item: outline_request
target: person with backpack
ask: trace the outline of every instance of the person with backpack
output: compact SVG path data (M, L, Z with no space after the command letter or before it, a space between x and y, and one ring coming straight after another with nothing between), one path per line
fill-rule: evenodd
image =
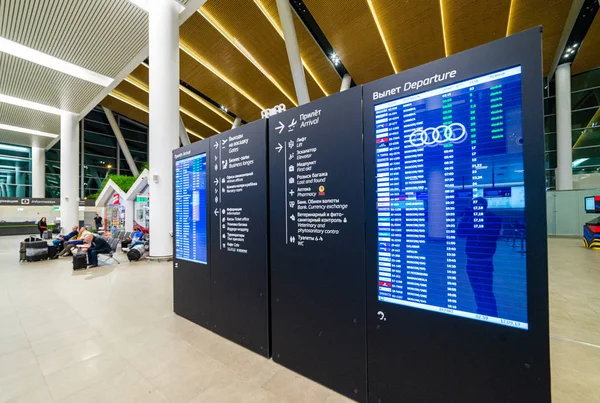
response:
M46 217L42 217L38 222L37 224L39 232L40 232L40 238L44 238L43 237L44 232L47 230L47 224Z

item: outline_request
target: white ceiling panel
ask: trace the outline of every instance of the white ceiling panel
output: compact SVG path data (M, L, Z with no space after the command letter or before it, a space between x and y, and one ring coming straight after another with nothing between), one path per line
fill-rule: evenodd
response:
M148 14L128 0L15 0L1 0L0 5L0 36L44 53L110 77L116 76L121 70L147 43ZM103 54L110 57L98 57Z
M12 126L22 127L49 133L58 134L60 133L60 116L27 108L22 107L0 102L0 109L1 123Z
M16 57L0 52L0 93L6 95L31 101L76 113L80 112L103 87Z
M44 148L48 146L55 139L48 137L39 136L18 132L11 131L0 128L0 143L20 145L29 147L34 146Z

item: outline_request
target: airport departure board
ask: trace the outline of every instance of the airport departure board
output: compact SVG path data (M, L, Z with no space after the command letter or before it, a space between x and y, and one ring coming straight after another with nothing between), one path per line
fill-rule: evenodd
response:
M175 161L175 246L175 258L205 264L207 263L207 217L206 210L206 152L193 156Z
M521 66L511 68L375 105L378 244L378 299L382 301L524 329L528 329L525 228L525 203L522 120Z

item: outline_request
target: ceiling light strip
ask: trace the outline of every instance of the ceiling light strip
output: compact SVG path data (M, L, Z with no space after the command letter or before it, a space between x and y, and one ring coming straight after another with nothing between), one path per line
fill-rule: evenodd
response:
M220 131L209 124L207 123L203 120L186 109L181 107L180 106L179 110L191 118L197 121L206 126L217 133L217 134L221 132Z
M506 36L509 36L511 31L511 26L512 16L513 10L514 0L511 0L509 8L509 13L507 23Z
M16 132L19 132L33 135L53 138L57 138L58 134L49 133L31 129L20 127L8 125L0 123L0 129Z
M64 110L59 109L54 107L29 101L23 99L17 98L2 94L0 94L0 102L14 105L34 110L36 110L52 114L59 115L59 116L64 114L71 113L71 112Z
M108 94L108 95L113 97L138 109L143 111L147 113L149 113L149 109L144 105L134 100L133 100L117 91L113 90L113 91Z
M229 115L219 108L216 107L209 102L204 99L196 94L192 91L182 85L180 85L179 89L203 105L211 110L219 116L228 122L233 124L234 119Z
M399 71L396 66L393 59L385 37L382 27L379 21L373 5L371 0L367 0L368 5L373 18L375 22L381 38L392 66L395 73L398 73Z
M289 93L286 92L282 87L266 70L244 46L232 35L208 12L200 10L196 11L207 21L245 57L274 85L296 106L298 106L298 104Z
M179 89L191 97L195 100L203 105L208 108L229 123L233 123L234 119L222 109L218 108L206 100L196 94L184 86L180 84ZM129 76L125 78L125 80L149 93L148 87L145 84L135 78L135 77ZM143 63L141 64L148 68L149 68L149 64Z
M259 0L254 0L254 2L273 27L284 41L285 41L283 32L277 23L269 13L264 6ZM306 62L301 58L302 64L306 70L316 83L318 86L326 96L330 95L317 78L316 76L308 66Z
M267 109L247 93L234 83L222 73L201 57L195 52L182 42L180 42L179 48L206 68L245 97L257 106L262 110Z
M0 36L0 51L45 67L101 86L107 87L113 82L113 78L111 78L57 58L9 40Z
M179 110L183 113L189 116L199 122L218 133L220 133L220 131L186 109L180 106ZM140 81L133 77L127 76L124 80L128 82L149 94L149 87ZM192 93L184 87L180 85L180 89L187 93ZM204 102L209 103L203 100ZM211 105L213 108L215 107Z
M445 51L446 58L449 54L447 39L445 24L444 11L443 0L439 0L440 6L441 21L443 34L444 47Z
M202 136L189 129L186 128L185 130L190 134L191 134L196 137L200 139L204 139L205 137Z

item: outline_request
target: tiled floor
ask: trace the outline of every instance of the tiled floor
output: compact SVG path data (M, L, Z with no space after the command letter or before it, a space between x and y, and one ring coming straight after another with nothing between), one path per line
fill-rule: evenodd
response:
M110 266L82 272L72 272L69 260L57 260L41 263L17 263L19 237L1 237L0 242L0 402L70 402L124 402L171 403L186 402L235 403L282 402L333 403L349 401L323 387L219 337L172 314L172 272L170 263L136 262ZM550 239L551 336L554 402L600 402L600 253L582 249L580 240Z

